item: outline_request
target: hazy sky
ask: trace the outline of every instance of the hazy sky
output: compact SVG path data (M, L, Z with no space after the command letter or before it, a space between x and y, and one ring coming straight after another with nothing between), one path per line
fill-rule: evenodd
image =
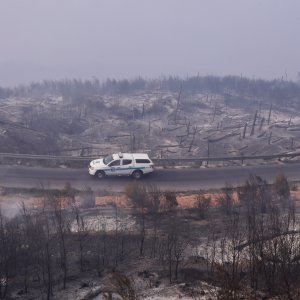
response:
M286 77L295 80L300 69L300 0L0 0L0 86L5 86L47 79L75 78L90 79L95 76L101 79L109 78L156 77L162 75L223 75L229 74L268 79Z

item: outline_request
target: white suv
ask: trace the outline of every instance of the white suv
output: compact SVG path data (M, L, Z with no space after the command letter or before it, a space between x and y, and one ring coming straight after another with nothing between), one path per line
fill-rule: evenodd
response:
M107 156L102 159L97 159L90 162L89 167L89 174L101 178L114 175L121 176L125 175L127 176L131 176L136 179L140 179L144 174L148 174L154 171L154 165L147 154L141 153L118 153Z

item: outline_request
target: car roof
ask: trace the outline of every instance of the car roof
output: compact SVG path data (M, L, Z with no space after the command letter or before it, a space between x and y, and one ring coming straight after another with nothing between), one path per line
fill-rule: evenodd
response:
M127 159L149 159L149 158L148 154L144 153L117 153L113 155L113 158L116 159L120 158Z

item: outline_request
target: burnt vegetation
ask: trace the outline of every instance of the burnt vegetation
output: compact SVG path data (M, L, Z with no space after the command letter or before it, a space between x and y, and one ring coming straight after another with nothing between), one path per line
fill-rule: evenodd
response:
M124 193L130 201L129 208L121 208L114 204L107 207L97 206L95 191L87 187L78 192L68 183L62 191L41 190L42 201L34 208L21 204L17 216L8 218L0 206L0 299L63 299L60 293L75 285L76 289L88 288L94 293L100 293L106 298L136 299L145 297L148 290L153 287L176 286L181 294L196 299L205 296L217 299L262 299L268 297L283 299L299 299L300 255L299 204L294 199L286 177L282 174L271 184L254 174L238 190L227 184L216 200L202 191L196 191L195 207L183 209L178 202L178 195L172 191L161 191L156 185L148 185L135 181L126 186ZM184 79L171 77L149 80L138 78L131 80L85 80L48 81L12 88L0 88L0 152L86 156L93 156L122 151L140 151L149 153L152 158L200 157L268 154L295 151L299 148L299 133L300 85L284 80L263 81L231 76L223 77L197 76ZM102 286L99 290L93 290L92 282Z
M0 88L0 152L87 156L103 155L117 151L147 151L153 158L168 157L195 157L267 154L295 151L299 148L299 137L300 125L298 119L300 88L299 84L282 79L269 81L232 76L221 77L207 76L196 76L187 78L171 77L164 77L157 79L144 79L140 77L130 80L107 79L104 83L96 79L90 80L79 80L49 81L11 88Z
M14 218L7 218L1 211L0 216L0 299L58 299L61 291L75 285L83 289L90 287L89 280L93 280L103 287L97 292L110 299L115 295L123 299L138 299L143 297L148 288L177 284L183 294L197 299L204 295L219 299L264 299L277 296L281 299L299 299L300 253L299 208L292 195L285 176L280 174L272 185L259 177L253 175L238 189L232 189L228 184L217 201L200 191L196 194L195 208L185 209L178 207L177 196L174 192L162 192L156 186L135 182L128 185L124 191L131 203L130 209L123 209L112 205L109 213L102 207L95 206L95 195L88 187L78 193L68 183L60 194L45 190L39 207L31 208L21 204L19 212ZM141 280L145 286L137 285L137 279ZM133 220L133 225L128 227L129 220Z

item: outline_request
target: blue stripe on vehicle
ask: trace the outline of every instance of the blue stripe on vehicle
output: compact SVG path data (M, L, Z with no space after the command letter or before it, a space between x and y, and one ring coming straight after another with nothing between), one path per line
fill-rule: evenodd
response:
M95 170L97 171L109 171L113 172L123 170L139 170L146 169L146 167L129 167L127 168L112 168L104 169L106 168L100 169Z
M130 167L128 168L120 168L108 169L111 171L127 170L141 170L146 168L144 167L136 167L132 168L134 167Z

